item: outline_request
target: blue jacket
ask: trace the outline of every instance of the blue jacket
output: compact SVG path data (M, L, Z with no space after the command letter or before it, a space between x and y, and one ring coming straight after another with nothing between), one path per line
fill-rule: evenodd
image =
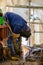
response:
M30 28L31 27L28 27L26 22L20 15L10 12L6 12L4 15L4 17L11 27L12 31L17 34L20 34L21 31L28 30L29 32ZM21 34L23 34L22 32Z
M20 29L26 26L26 21L20 16L14 13L10 12L6 12L4 15L4 19L5 18L8 23L9 21L9 23L12 28L13 32L18 33L19 33Z

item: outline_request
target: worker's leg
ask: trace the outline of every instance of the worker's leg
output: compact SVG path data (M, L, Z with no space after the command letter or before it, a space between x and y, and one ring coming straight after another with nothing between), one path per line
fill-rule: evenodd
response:
M12 37L10 36L7 41L7 45L10 49L12 57L15 53L14 46L13 44Z

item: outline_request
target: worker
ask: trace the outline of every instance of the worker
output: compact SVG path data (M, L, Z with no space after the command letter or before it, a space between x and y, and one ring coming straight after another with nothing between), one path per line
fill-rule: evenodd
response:
M1 8L0 10L0 25L3 25L4 23L3 14Z
M26 37L27 38L30 37L31 34L31 30L29 26L27 26L27 22L20 15L11 12L7 12L4 14L4 16L3 16L6 22L9 24L10 27L11 27L13 33L15 33L15 34L20 34L20 36ZM17 54L19 55L21 52L19 53L19 50L17 49L15 52L18 50ZM19 49L21 49L21 44L19 44ZM18 38L18 39L20 39ZM8 41L9 41L9 40ZM11 41L11 40L10 40ZM16 46L16 45L15 45ZM17 48L17 47L16 48Z
M11 12L6 12L4 15L4 17L6 21L10 26L13 32L17 34L21 34L19 35L26 37L30 37L31 33L31 30L29 26L27 26L27 22L19 15Z

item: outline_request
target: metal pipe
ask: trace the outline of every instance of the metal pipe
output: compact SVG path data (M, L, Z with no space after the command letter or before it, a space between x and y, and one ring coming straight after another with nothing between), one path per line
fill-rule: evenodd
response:
M29 7L29 27L30 25L30 21L31 9ZM30 7L31 0L29 0L29 5ZM29 39L29 47L30 45L30 37ZM30 56L30 53L29 54Z
M41 23L37 22L28 22L26 23L35 24L39 24L43 25L43 23L39 22Z
M43 6L30 6L26 5L28 6L24 5L14 5L16 6L10 5L6 5L6 7L10 7L17 8L27 8L38 9L43 9Z
M32 33L43 33L43 31L35 31Z

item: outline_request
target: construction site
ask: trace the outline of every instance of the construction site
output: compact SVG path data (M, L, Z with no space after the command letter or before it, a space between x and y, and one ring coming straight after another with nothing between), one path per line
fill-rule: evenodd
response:
M43 65L43 0L0 0L0 65Z

